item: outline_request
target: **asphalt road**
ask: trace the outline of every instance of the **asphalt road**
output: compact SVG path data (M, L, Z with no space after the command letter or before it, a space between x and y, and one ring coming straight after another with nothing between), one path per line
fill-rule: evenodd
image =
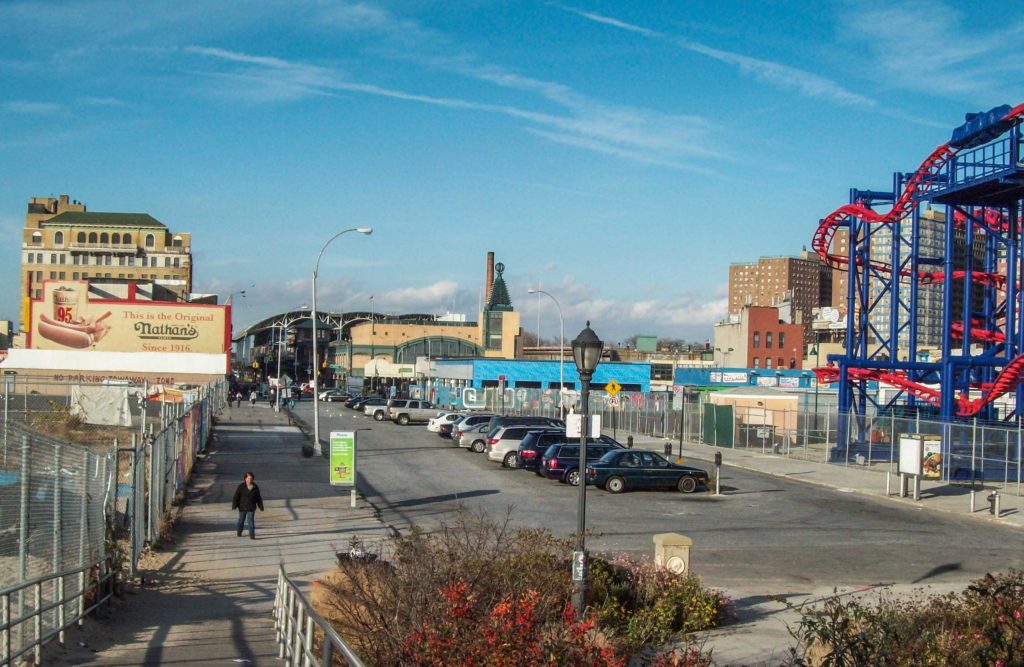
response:
M592 488L588 490L587 525L596 535L588 540L590 550L653 555L652 534L675 531L693 538L692 565L708 584L734 590L763 590L796 595L829 587L863 586L880 583L913 584L944 584L964 582L990 572L1024 568L1024 536L1020 531L980 521L905 507L882 500L725 467L722 479L724 495L716 497L708 493L636 492L614 495ZM519 470L508 470L480 455L453 446L422 426L377 422L335 404L322 404L321 427L324 439L330 430L357 430L360 492L382 511L384 520L400 529L415 524L430 530L461 508L482 509L499 518L511 507L514 523L530 527L545 527L562 536L576 532L578 489ZM298 409L310 417L311 403L301 403Z

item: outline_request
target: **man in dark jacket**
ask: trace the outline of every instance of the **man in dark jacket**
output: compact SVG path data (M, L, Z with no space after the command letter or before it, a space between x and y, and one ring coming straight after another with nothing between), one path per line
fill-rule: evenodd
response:
M236 530L237 536L241 536L244 525L247 521L250 539L255 539L254 517L257 506L261 512L265 510L259 488L254 481L254 476L252 472L245 472L244 481L238 487L235 492L232 503L232 509L237 509L239 513Z

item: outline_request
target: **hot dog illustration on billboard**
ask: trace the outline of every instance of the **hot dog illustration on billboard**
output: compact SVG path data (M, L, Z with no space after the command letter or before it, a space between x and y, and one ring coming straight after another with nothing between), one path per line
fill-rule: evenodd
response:
M71 281L45 281L43 298L33 301L29 347L37 349L114 351L119 352L216 353L225 353L230 343L226 307L214 304L194 304L135 298L134 293L128 298L94 298L87 283Z
M108 319L112 313L109 310L101 314L88 314L82 307L80 290L69 287L61 286L52 290L53 312L52 316L45 312L41 312L37 326L37 334L61 346L80 349L90 347L104 338L111 329Z

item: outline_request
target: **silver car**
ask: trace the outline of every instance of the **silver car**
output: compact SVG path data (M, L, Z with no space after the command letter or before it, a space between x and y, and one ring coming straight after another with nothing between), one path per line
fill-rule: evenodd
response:
M489 460L501 463L503 467L512 468L518 467L518 452L519 446L524 437L531 431L544 429L544 427L536 424L520 425L513 425L501 427L490 436L485 446L485 451Z

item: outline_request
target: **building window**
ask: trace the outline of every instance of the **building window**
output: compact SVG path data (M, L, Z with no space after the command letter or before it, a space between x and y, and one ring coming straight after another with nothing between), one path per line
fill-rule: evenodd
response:
M164 257L164 267L166 268L170 266L170 258L168 257Z
M56 231L54 237L54 244L61 247L64 243L64 233L61 231Z
M760 332L756 331L753 334L752 342L752 346L756 349L760 347Z
M118 233L113 233L111 237L111 242L114 244L120 244L121 240L120 234Z
M131 255L130 254L127 258L127 265L130 266L134 266L135 262L135 257Z
M62 271L60 272L59 273L59 279L61 280L65 280L66 276L66 273Z
M100 243L105 245L109 244L109 235L105 232L104 232L100 234Z
M57 264L57 256L55 253L51 253L50 258L50 263L53 264Z
M783 368L785 363L784 358L780 357L777 360L777 368Z
M34 261L34 253L27 253L27 262L25 263L33 263Z
M82 275L82 279L84 279L88 278L88 272L83 272Z
M172 242L172 246L176 248L178 248L182 247L182 243L183 243L182 237L178 236L174 236Z
M771 369L772 367L772 358L770 357L766 357L765 360L765 368L767 369Z
M82 244L86 243L86 234L83 232L79 232L77 235L77 242Z
M119 273L118 276L119 279L121 279L125 278L125 274L123 273Z
M795 369L796 367L796 360L793 358L791 358L789 364L789 368L791 369Z
M125 265L125 258L123 255L118 257L118 265L123 266Z
M42 281L43 277L42 271L36 271L36 280L37 282Z
M758 369L756 368L760 368L760 358L758 357L754 357L753 360L753 368Z
M62 252L59 256L59 263L62 264L66 264L66 255Z
M42 236L40 232L34 232L32 235L32 241L31 239L32 244L37 245L42 243Z
M771 349L772 345L772 340L773 340L771 332L766 332L765 337L765 348L767 349Z
M177 256L173 260L173 266L176 268L180 268L180 260Z
M109 266L112 262L112 256L107 254L104 258L104 264Z
M96 233L94 232L90 232L88 238L90 244L94 244L98 242L98 237Z
M41 253L36 253L36 263L43 263L43 254Z
M152 234L147 234L145 241L145 248L155 248L155 236Z
M778 337L778 345L780 349L784 349L785 343L785 333L783 332L779 332Z
M131 244L132 242L132 238L131 234L130 234L125 233L123 237L123 243L126 244Z
M73 272L72 276L73 276L72 280L78 280L80 276L79 272Z
M57 275L55 271L51 271L49 274L50 279L52 280L57 278Z

